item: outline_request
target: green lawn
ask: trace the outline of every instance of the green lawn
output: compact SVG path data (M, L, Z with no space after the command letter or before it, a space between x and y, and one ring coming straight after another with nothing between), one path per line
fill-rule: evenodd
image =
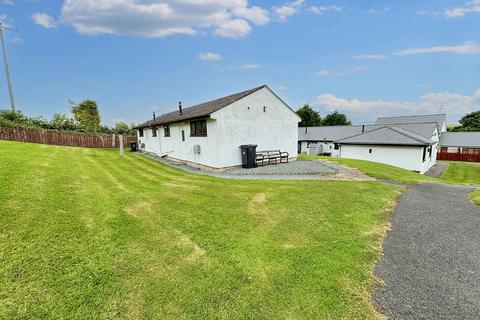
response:
M431 182L436 181L436 179L411 171L397 167L385 164L374 162L361 160L341 158L306 155L301 155L298 157L305 159L319 159L333 162L353 168L357 169L369 176L380 179L386 179L406 183L410 183Z
M375 283L371 272L378 258L382 239L393 203L401 191L399 187L376 182L320 181L243 181L225 180L185 173L133 153L120 158L115 150L75 148L0 141L0 318L127 319L203 319L208 318L231 319L344 319L377 317L370 299Z
M475 185L480 186L480 164L476 163L460 162L449 162L449 167L440 178L434 178L426 176L404 169L397 167L379 163L367 161L351 159L304 155L299 155L300 158L307 159L318 159L330 161L357 169L369 176L380 179L388 179L394 181L406 183L439 182L456 184ZM480 205L480 188L469 196L475 204Z
M476 164L449 162L448 168L441 177L441 179L450 182L462 184L479 185L480 187L480 165Z
M441 177L440 179L449 182L461 184L475 185L480 186L480 165L477 163L467 163L449 162L449 167ZM480 189L478 189L470 194L470 198L475 204L480 205Z

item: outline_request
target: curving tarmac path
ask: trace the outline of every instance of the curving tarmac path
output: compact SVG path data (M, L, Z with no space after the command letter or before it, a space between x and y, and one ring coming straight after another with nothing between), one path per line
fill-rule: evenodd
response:
M384 286L378 287L373 296L378 308L383 314L392 319L480 319L480 207L473 204L468 200L468 194L475 188L432 183L410 187L399 201L392 223L392 227L384 243L384 251L375 271L375 275L384 281Z

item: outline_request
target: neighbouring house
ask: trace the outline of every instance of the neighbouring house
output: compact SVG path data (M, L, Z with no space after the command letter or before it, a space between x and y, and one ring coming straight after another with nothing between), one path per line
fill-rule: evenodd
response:
M294 160L297 156L298 124L302 119L278 96L268 86L264 85L259 87L186 108L182 107L180 102L178 110L159 116L136 127L140 150L183 162L192 165L218 169L242 165L240 146L247 144L257 144L257 151L270 150L278 150L289 153L290 159Z
M442 134L440 141L440 151L437 155L437 159L442 160L461 161L480 162L480 132L447 132Z
M418 172L422 174L429 170L436 162L437 149L439 140L436 127L430 133L430 138L404 128L398 125L386 125L376 129L349 137L338 141L340 152L340 157L378 162L387 164Z
M378 117L375 123L377 125L385 125L412 124L429 123L436 122L439 135L447 131L447 125L446 114L429 114L427 115L416 115L408 116L386 117Z
M441 153L449 153L472 154L480 154L480 132L447 132L441 135L440 141Z
M426 115L419 116L379 118L375 125L360 125L299 128L299 135L298 152L306 154L321 154L329 156L365 160L388 164L419 172L423 174L435 164L440 136L446 129L446 115Z

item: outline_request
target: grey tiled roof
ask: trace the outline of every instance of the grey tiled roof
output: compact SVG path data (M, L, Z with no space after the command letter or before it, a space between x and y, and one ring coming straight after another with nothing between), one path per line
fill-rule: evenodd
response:
M341 144L361 144L384 145L418 145L423 146L432 144L432 141L420 135L397 126L388 126L383 126L373 130L355 135L338 141Z
M442 129L443 125L446 121L446 114L432 114L428 115L417 115L409 116L387 117L379 117L374 124L379 125L387 125L406 124L437 122L437 127L439 131Z
M480 148L480 132L446 132L441 135L440 141L440 145L443 147L465 147Z
M298 133L299 141L336 141L362 133L362 127L366 133L384 126L382 125L352 125L348 126L335 126L313 127L300 127ZM406 124L400 124L395 126L405 129L428 139L431 138L436 128L436 122L430 122L432 123Z
M221 109L267 86L263 85L258 87L210 101L192 106L193 107L183 108L182 114L180 114L178 108L176 111L165 114L159 116L154 120L147 121L137 126L136 128L149 127L155 125L159 125L171 123L193 119L197 118L208 117L212 113Z

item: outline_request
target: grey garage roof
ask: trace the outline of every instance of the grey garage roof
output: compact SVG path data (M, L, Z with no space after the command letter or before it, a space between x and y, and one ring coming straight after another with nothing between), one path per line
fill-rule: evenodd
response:
M300 126L298 136L299 141L336 141L362 133L362 129L367 132L383 127L383 125L351 125L349 126L335 126L313 127L301 127ZM435 122L423 123L405 124L395 125L398 127L408 130L427 139L431 138L437 126Z
M422 136L397 126L382 126L376 129L349 137L338 141L339 144L378 145L401 145L424 146L432 144L432 141Z
M439 131L442 129L443 125L446 121L446 114L431 114L427 115L417 115L409 116L387 117L379 117L374 124L379 125L390 125L405 124L424 123L428 123L433 122L437 123L437 127Z
M440 141L440 146L445 147L461 147L480 148L480 132L446 132L441 135Z
M177 122L199 118L208 117L212 113L221 109L263 88L267 87L266 84L258 87L227 96L190 107L184 108L182 113L180 115L179 110L156 117L156 119L145 122L137 126L136 128L140 128Z

